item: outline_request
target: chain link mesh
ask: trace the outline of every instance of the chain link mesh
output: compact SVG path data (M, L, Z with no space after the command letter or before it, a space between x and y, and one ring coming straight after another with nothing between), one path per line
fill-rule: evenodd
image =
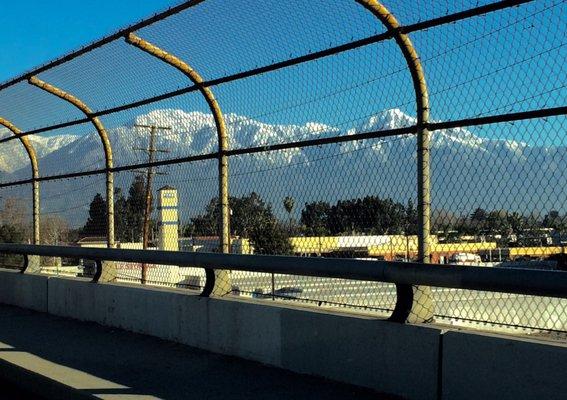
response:
M227 156L230 253L352 258L405 262L420 260L420 212L418 181L416 95L406 60L393 35L367 10L354 1L232 1L229 8L218 0L209 0L164 17L136 31L137 36L181 59L206 82L198 86L169 64L125 42L127 32L39 73L39 78L78 98L95 113L86 115L74 106L21 80L5 83L0 91L0 115L25 133L39 157L41 243L104 247L108 244L107 174L113 172L114 238L118 248L220 252L222 209L219 189L219 156ZM456 1L383 2L409 33L424 70L430 101L431 210L429 239L431 263L471 266L566 270L567 215L566 132L565 0L524 2ZM563 338L567 329L566 300L513 294L415 286L411 320ZM397 303L394 284L237 271L216 272L215 295L236 295L256 299L389 316ZM0 127L0 215L3 241L33 242L32 178L26 154L14 135ZM116 263L116 281L203 290L206 272L195 267ZM96 268L91 260L41 259L44 273L92 277ZM221 148L218 119L211 112L211 101L203 97L203 87L209 88L222 114L229 146ZM111 143L113 167L108 171L101 138L89 119L98 115ZM2 266L20 267L22 259L3 255Z

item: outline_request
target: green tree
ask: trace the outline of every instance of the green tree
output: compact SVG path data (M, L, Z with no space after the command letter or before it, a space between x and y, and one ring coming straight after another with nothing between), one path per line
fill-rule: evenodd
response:
M462 222L463 218L447 210L443 209L433 209L431 212L431 219L432 231L439 231L446 232L456 230ZM417 210L416 212L416 220L417 218ZM466 222L466 216L464 219Z
M128 197L126 201L126 212L124 232L125 237L130 239L128 240L132 242L140 242L142 239L145 204L146 204L145 185L145 181L143 175L139 175L134 178L128 192Z
M504 210L495 210L488 213L485 223L485 228L489 233L496 234L501 234L506 235L511 233L511 226L510 221L508 217L508 213Z
M481 208L476 208L470 216L470 223L467 228L468 233L475 234L479 234L485 227L486 222L488 215L487 211Z
M116 239L122 242L132 242L141 241L145 204L145 184L144 177L140 175L135 177L130 186L128 192L128 197L126 198L121 188L116 188L114 194L114 217L115 233ZM106 214L106 201L99 192L97 193L90 204L88 220L81 230L81 235L100 236L105 236L107 223Z
M88 236L105 236L107 229L107 212L106 201L99 192L94 197L90 204L89 211L89 215L87 221L82 230L82 234Z
M517 212L511 212L513 213L508 213L507 220L508 218L508 223L512 232L516 234L520 233L526 226L526 221L525 217Z
M408 201L405 211L405 224L404 231L406 235L416 235L418 230L418 216L417 211L411 198Z
M24 243L25 241L26 235L24 231L16 225L1 224L0 227L0 243ZM21 268L23 262L22 257L18 255L4 254L0 254L0 263L3 267L8 268Z
M130 237L129 227L128 222L128 204L126 199L121 188L116 188L114 194L115 203L114 208L115 234L118 241L125 242L129 241Z
M543 223L541 216L536 212L531 212L529 215L525 216L525 218L526 224L525 229L529 230L533 230L538 229L542 227L542 221Z
M305 234L309 236L322 236L330 234L329 225L329 219L331 211L331 207L329 203L321 201L318 202L306 203L301 213L301 222L305 228Z
M191 219L190 223L184 228L183 236L211 236L218 235L218 223L220 216L218 198L215 197L210 200L205 209L205 213Z
M332 206L325 202L315 202L306 204L302 212L301 221L305 228L305 234L314 236L366 234L370 235L391 234L400 234L409 229L416 230L415 225L417 221L416 212L411 202L407 203L409 208L389 198L383 199L376 196L367 196L363 198L340 200ZM413 225L407 223L411 218Z
M253 192L246 196L229 198L229 206L232 211L230 222L231 235L234 235L250 239L255 247L256 251L265 254L287 254L291 252L291 247L288 234L274 215L270 206L265 203L257 193ZM185 229L185 234L201 236L217 236L220 217L218 198L212 198L208 204L203 215L192 218L190 224Z
M405 230L406 220L407 220L405 207L389 198L383 199L376 196L367 196L361 199L340 200L331 209L329 220L330 233L336 235L366 234L370 235L393 234L400 234Z
M558 211L552 209L549 213L545 215L542 222L543 226L547 228L551 228L559 232L563 232L567 231L567 216L561 216Z
M258 227L262 227L269 221L275 219L271 207L265 203L257 193L253 192L248 196L244 196L239 198L229 198L229 204L232 211L231 222L231 230L232 234L239 236L252 238L252 232L254 228L257 233Z
M250 234L250 238L254 245L255 253L259 254L280 255L292 254L292 248L287 231L282 225L281 223L274 218L271 218L264 221L259 225L252 227Z
M0 225L0 242L5 243L23 243L25 239L25 234L23 230L19 229L14 225L2 224L4 225Z

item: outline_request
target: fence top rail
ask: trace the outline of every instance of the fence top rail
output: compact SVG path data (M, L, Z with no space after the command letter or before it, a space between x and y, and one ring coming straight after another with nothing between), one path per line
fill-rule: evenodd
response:
M476 290L552 297L567 298L567 273L559 271L531 270L527 269L426 264L420 263L359 260L353 259L231 254L150 250L113 249L0 243L0 253L57 257L82 258L103 261L131 262L198 267L207 269L236 270L259 272L371 281L399 284L421 285L448 288Z

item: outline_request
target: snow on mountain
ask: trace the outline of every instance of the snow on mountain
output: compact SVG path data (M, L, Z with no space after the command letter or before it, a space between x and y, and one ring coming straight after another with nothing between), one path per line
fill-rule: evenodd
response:
M157 155L162 158L175 158L214 152L217 148L216 126L212 115L199 112L187 112L177 109L159 109L137 117L130 124L109 130L109 135L113 149L115 166L145 161L146 156L142 150L148 147L149 129L134 125L155 125L172 128L170 130L160 130L156 137L156 148L168 151ZM265 146L281 143L342 135L351 135L362 132L392 129L414 125L417 120L398 109L391 109L372 116L358 126L343 132L338 128L314 122L297 125L269 124L234 114L225 115L229 139L229 145L231 149ZM42 174L50 175L105 167L101 143L97 133L93 131L89 135L78 136L30 137L40 158ZM522 143L484 139L476 136L466 129L458 128L434 132L431 145L436 148L463 146L484 152L496 150L513 152L520 158L527 146ZM255 159L273 165L284 163L307 162L315 155L310 149L289 149L284 151L257 153ZM372 141L371 146L375 152L369 156L381 156L383 161L393 154L389 149L390 139ZM368 146L368 141L342 143L342 152L355 152ZM25 154L21 148L22 157L12 160L12 168L6 171L11 172L27 165ZM407 146L413 146L413 135L404 135L393 139ZM16 141L11 141L12 147L22 146ZM69 166L69 160L74 160L73 164ZM11 150L3 149L4 154Z
M185 112L181 110L169 109L165 110L155 110L147 114L136 118L134 124L163 126L172 127L172 131L161 131L157 137L156 147L170 150L168 157L181 157L191 155L211 153L217 150L218 143L216 128L212 115L199 112ZM336 135L340 133L339 129L319 123L309 122L303 125L284 125L268 124L242 116L234 114L226 114L225 119L231 149L263 146L291 141L305 140L317 137ZM117 145L137 146L142 147L147 146L148 130L121 127L112 134ZM280 162L292 162L303 158L299 149L294 149L284 152L257 154L263 161L273 164Z
M281 199L288 195L295 197L299 206L308 201L325 200L330 202L372 194L391 197L405 203L410 197L415 199L416 173L416 142L414 134L393 137L260 153L230 157L231 194L242 195L255 191L274 206L275 212L282 212ZM431 133L432 189L433 207L467 213L476 207L514 209L541 207L561 207L556 204L527 204L525 198L564 199L567 195L567 178L558 167L567 161L566 147L551 147L531 146L521 142L480 137L464 127L438 131ZM149 129L133 126L137 124L165 126L172 130L160 130L156 137L156 149L169 151L156 153L157 160L212 153L217 149L217 136L213 115L174 109L159 109L137 117L130 124L109 130L116 166L145 162L148 155L140 149L148 149ZM231 149L271 145L295 141L406 127L416 124L415 118L397 109L377 113L355 127L345 130L315 122L300 125L270 124L235 114L225 115ZM105 167L102 146L96 131L87 135L45 138L32 136L41 158L40 167L42 175L82 171ZM216 165L213 161L202 163L192 163L160 168L169 175L156 177L156 185L169 184L179 187L182 202L182 215L187 216L202 212L203 207L216 193L215 185ZM47 210L66 208L69 198L78 195L87 202L97 192L104 192L103 177L96 177L101 182L88 186L81 180L62 181L45 189L47 196L42 206ZM10 172L9 181L29 177L25 152L20 160L11 156L11 151L3 148L0 157L0 169ZM116 183L126 189L133 174L122 173ZM77 208L73 218L84 220L86 208ZM6 142L15 149L18 141ZM9 158L13 169L4 165ZM23 169L14 171L16 163Z
M19 140L14 140L4 143L0 147L0 173L11 173L21 168L29 166L29 158L24 148ZM79 136L69 135L62 135L46 137L31 134L28 138L35 150L38 158L44 157L50 153L56 151L70 143L76 140ZM3 127L0 131L0 139L14 135Z

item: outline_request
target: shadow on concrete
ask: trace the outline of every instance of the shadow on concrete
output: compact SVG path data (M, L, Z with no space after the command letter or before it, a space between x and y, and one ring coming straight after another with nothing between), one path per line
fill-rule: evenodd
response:
M12 379L25 390L41 394L42 385L49 388L50 398L70 398L70 392L77 398L130 399L243 399L393 399L369 390L326 380L297 374L245 360L218 355L175 343L94 324L65 319L12 307L0 306L0 379L6 379L6 368L13 369Z

